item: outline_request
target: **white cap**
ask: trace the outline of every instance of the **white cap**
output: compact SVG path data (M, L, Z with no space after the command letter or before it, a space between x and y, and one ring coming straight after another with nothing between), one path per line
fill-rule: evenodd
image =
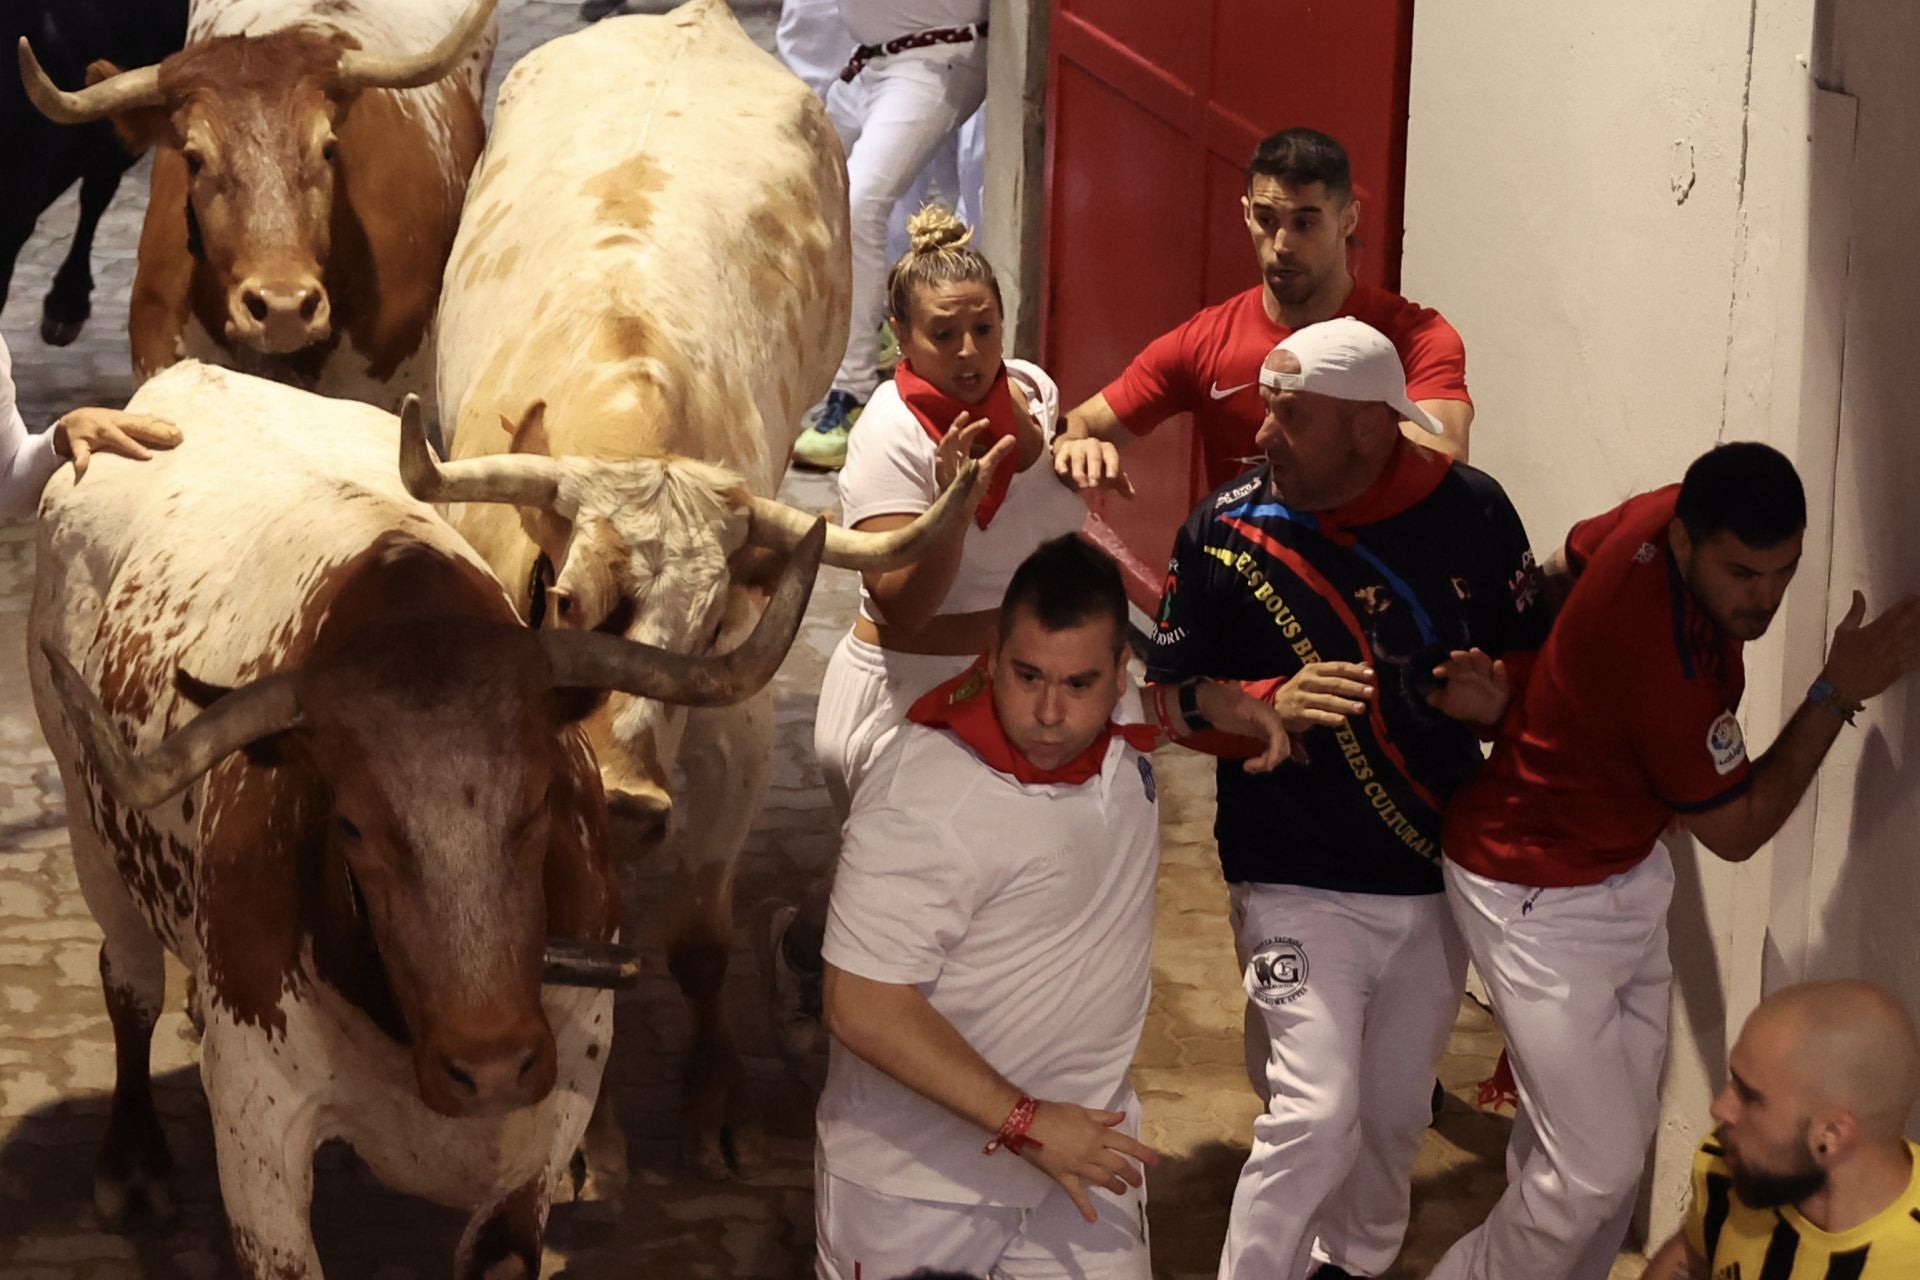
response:
M1392 343L1380 331L1352 317L1338 317L1297 329L1273 349L1291 353L1300 366L1299 373L1282 373L1263 366L1259 376L1261 385L1270 389L1308 392L1351 401L1384 403L1432 434L1443 435L1443 427L1407 397L1404 368Z

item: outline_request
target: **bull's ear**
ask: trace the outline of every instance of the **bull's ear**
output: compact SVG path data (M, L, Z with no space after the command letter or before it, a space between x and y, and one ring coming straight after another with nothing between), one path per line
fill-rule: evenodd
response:
M182 668L176 668L174 680L175 689L180 695L203 711L234 691L231 687L218 685L198 679ZM283 762L285 741L290 733L280 733L256 740L243 747L242 752L253 765L269 768L277 767Z
M517 424L502 415L501 425L511 438L511 452L551 457L551 444L544 420L546 406L544 400L536 400L526 410Z
M176 141L171 117L166 109L158 107L144 107L113 115L111 122L116 138L129 155L137 158L158 143ZM122 73L120 68L109 60L100 59L89 64L85 73L85 81L88 88Z
M568 687L555 687L549 691L548 699L549 713L554 727L563 727L577 723L597 711L610 695L607 689Z

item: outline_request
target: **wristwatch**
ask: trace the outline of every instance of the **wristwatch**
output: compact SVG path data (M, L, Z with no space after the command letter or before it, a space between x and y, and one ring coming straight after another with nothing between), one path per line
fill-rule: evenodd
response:
M1201 732L1213 728L1212 724L1199 710L1197 704L1197 692L1200 682L1196 680L1179 685L1178 703L1181 713L1191 732Z
M1814 681L1807 692L1807 700L1810 704L1827 709L1850 725L1854 724L1857 713L1863 709L1863 704L1845 702L1831 682L1823 676Z

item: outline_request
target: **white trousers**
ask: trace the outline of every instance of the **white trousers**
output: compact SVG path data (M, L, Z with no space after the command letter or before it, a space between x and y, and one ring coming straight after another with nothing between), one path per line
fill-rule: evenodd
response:
M776 30L776 51L783 64L822 98L847 64L857 45L841 17L839 0L783 0Z
M1358 1275L1381 1276L1398 1255L1408 1222L1412 1168L1430 1121L1434 1070L1459 1010L1466 954L1442 895L1396 896L1344 893L1280 885L1232 884L1231 915L1249 1008L1248 1075L1269 1105L1254 1123L1252 1149L1235 1190L1219 1272L1221 1280L1298 1280L1324 1261Z
M1000 1280L1151 1280L1145 1186L1119 1197L1097 1187L1088 1192L1100 1215L1098 1223L1087 1223L1064 1191L1056 1188L1034 1209L942 1203L887 1195L832 1175L815 1159L816 1271L817 1280L895 1280L925 1267ZM1137 1137L1137 1108L1129 1132Z
M966 669L975 659L971 656L914 655L885 650L859 639L849 630L831 656L823 680L815 717L815 756L840 822L847 818L853 792L874 758L902 723L909 707L923 694Z
M907 251L906 223L911 214L929 201L953 207L962 221L977 230L973 245L986 251L978 233L983 212L984 164L984 111L976 110L956 136L949 136L936 149L927 166L889 216L887 262L897 261ZM838 79L857 43L841 19L838 0L784 0L777 28L776 47L781 61L823 99ZM864 88L847 86L849 114L864 113Z
M887 241L889 216L941 147L983 103L986 84L986 43L979 41L907 51L872 60L852 82L834 81L826 95L827 112L847 152L852 260L852 309L847 349L833 386L865 402L878 384L879 327L886 314Z
M1429 1276L1435 1280L1605 1280L1623 1241L1658 1117L1658 1083L1665 1052L1671 970L1666 923L1674 876L1666 849L1659 844L1639 866L1596 885L1545 890L1491 880L1447 863L1448 897L1508 1044L1520 1100L1506 1161L1508 1186L1484 1223L1455 1244Z

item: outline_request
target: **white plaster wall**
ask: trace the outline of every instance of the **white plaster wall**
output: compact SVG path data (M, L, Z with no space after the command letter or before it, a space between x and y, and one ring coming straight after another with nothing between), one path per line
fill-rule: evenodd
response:
M1915 355L1915 282L1920 280L1920 216L1914 204L1920 173L1920 6L1869 0L1833 0L1824 17L1815 68L1833 96L1852 106L1857 126L1841 190L1822 193L1844 207L1848 266L1844 296L1844 347L1830 614L1839 617L1855 587L1865 592L1871 614L1920 588L1920 362ZM1894 987L1911 1010L1920 1011L1920 933L1913 916L1920 899L1920 680L1910 679L1870 705L1858 731L1844 732L1821 775L1814 841L1802 900L1776 895L1776 932L1804 942L1798 955L1783 950L1783 977L1868 976Z
M1463 331L1477 412L1471 456L1507 486L1541 552L1557 545L1572 522L1647 488L1677 480L1690 460L1721 439L1766 439L1794 456L1819 507L1833 467L1833 423L1805 425L1808 142L1812 84L1805 64L1816 0L1624 0L1609 6L1544 5L1513 0L1423 0L1416 6L1403 279L1407 295L1440 308ZM1681 840L1676 843L1674 1027L1644 1230L1657 1242L1674 1229L1685 1201L1687 1166L1723 1071L1728 1035L1760 996L1771 878L1769 855L1733 868ZM1817 514L1805 576L1773 634L1749 650L1745 723L1756 751L1773 738L1789 686L1812 669L1825 622L1825 528ZM1810 844L1813 824L1802 821L1781 843Z

